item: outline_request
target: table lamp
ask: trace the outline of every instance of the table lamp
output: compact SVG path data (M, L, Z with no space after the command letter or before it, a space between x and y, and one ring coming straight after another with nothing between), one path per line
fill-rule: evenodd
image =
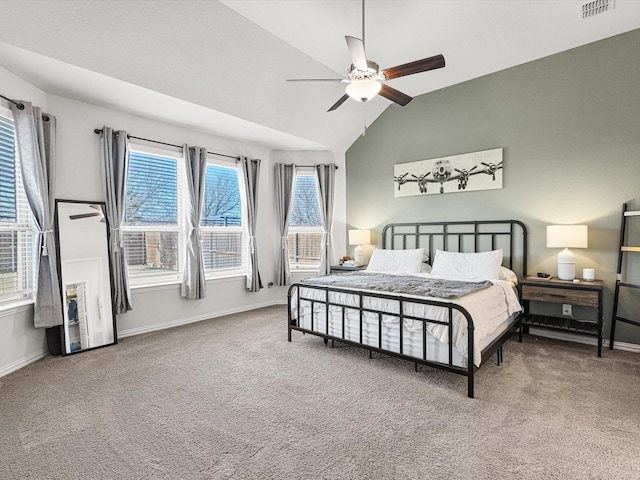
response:
M364 250L362 247L362 245L371 243L371 239L370 230L349 230L349 245L357 245L354 251L354 260L356 266L360 266L364 265Z
M573 280L575 277L575 256L568 248L587 248L588 244L588 229L587 225L551 225L547 227L547 248L564 248L557 256L558 267L558 278L561 280Z

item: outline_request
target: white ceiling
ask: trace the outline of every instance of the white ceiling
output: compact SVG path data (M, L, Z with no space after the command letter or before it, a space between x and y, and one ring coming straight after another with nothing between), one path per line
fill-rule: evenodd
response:
M0 64L47 92L114 108L219 135L258 142L276 148L346 150L362 132L364 121L369 124L392 103L379 97L363 105L351 100L332 113L325 112L343 93L344 85L337 83L286 83L287 78L337 78L345 75L350 62L343 35L362 36L361 0L143 0L131 1L109 0L0 0L4 21L0 33ZM390 81L390 85L410 95L419 95L640 27L640 0L615 0L615 9L587 20L580 17L583 1L519 0L371 0L366 3L366 55L384 68L443 53L447 67Z

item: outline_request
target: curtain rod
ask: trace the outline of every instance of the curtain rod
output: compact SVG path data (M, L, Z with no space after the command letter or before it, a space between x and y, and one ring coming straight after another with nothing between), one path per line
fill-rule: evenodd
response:
M0 94L0 98L1 98L15 105L20 110L24 110L25 107L24 104L17 102L11 99ZM45 121L49 121L50 119L48 115L44 114L42 114L42 119Z
M19 110L23 110L25 107L23 104L15 101L2 95L0 95L0 98L2 98L9 102L14 104L15 105L16 105Z
M159 141L135 136L127 134L127 139L136 139L149 142L154 143L170 146L181 149L183 148L183 146ZM230 155L207 151L207 154L215 155L234 159L238 161L240 157L236 156L232 156ZM94 129L94 134L101 134L103 131L103 129Z
M294 163L293 165L295 165L297 169L315 169L315 165L299 165ZM338 165L334 165L336 170L339 169Z

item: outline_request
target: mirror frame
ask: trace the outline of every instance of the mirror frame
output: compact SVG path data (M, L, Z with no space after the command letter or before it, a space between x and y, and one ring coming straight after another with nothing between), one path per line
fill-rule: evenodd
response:
M62 356L72 355L89 351L113 345L118 344L116 317L113 307L113 275L111 261L111 256L108 249L109 233L109 222L104 214L105 228L105 239L104 248L107 261L109 292L109 298L104 301L108 303L111 311L113 335L113 342L88 348L67 352L66 344L66 340L68 336L68 326L64 320L66 318L65 311L67 307L66 300L66 289L64 283L62 267L63 260L61 256L61 252L59 216L59 204L64 203L76 204L99 205L102 207L102 211L106 213L106 204L102 201L90 201L78 200L56 199L55 204L54 221L56 237L57 269L61 298L63 321L63 325L60 326L61 332L60 338L61 344L61 352Z

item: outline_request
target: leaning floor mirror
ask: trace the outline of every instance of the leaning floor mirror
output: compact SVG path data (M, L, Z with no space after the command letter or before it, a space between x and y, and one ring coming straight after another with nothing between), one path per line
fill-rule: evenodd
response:
M111 285L111 274L107 241L108 225L104 213L105 203L56 200L56 217L59 253L58 258L58 266L62 295L62 302L64 318L62 341L62 354L67 355L117 343L115 319L112 308Z

